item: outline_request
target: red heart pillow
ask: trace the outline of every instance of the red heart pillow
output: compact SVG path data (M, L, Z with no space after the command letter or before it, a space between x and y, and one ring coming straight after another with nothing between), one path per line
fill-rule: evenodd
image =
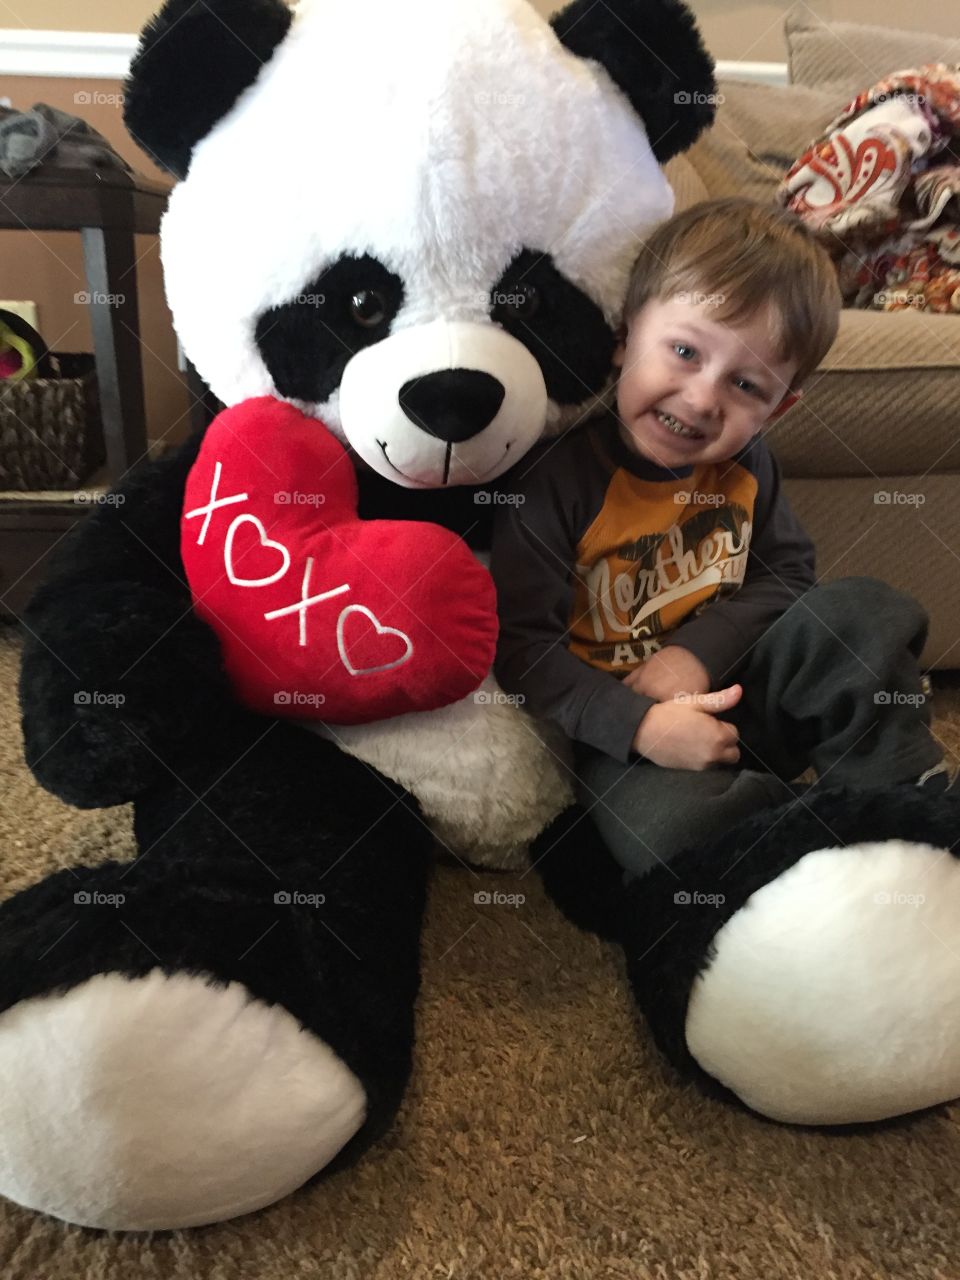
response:
M223 411L208 428L186 485L180 548L196 611L219 635L226 669L242 702L265 714L356 723L445 706L474 691L491 667L498 632L493 581L456 534L430 523L357 519L357 480L347 452L322 424L284 403L265 396Z

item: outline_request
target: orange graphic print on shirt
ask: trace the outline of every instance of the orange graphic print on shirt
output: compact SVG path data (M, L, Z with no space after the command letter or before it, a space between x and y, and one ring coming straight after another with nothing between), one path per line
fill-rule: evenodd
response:
M755 476L735 462L696 466L690 475L673 483L645 480L621 468L612 477L601 509L577 546L575 591L569 631L569 650L589 665L623 675L661 647L664 637L711 602L737 591L744 579L752 532L752 516L757 488Z

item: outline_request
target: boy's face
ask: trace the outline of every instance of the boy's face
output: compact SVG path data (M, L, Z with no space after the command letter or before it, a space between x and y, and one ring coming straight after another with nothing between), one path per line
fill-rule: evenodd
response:
M625 440L640 456L663 468L726 460L741 450L764 425L798 398L788 390L797 369L796 362L778 360L768 307L734 326L711 318L714 308L709 301L692 301L681 295L665 301L651 300L630 320L625 343L618 350L616 359L621 368L617 393L617 406Z

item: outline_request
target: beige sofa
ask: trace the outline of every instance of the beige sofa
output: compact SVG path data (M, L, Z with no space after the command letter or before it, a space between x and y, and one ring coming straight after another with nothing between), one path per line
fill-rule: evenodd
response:
M801 400L771 431L769 440L781 463L790 500L816 542L819 574L824 578L865 574L881 577L922 599L932 619L923 661L928 668L960 668L960 317L905 311L890 313L849 310L843 312L838 339ZM715 125L688 154L671 161L666 170L681 208L710 196L745 194L769 202L790 164L857 91L898 68L935 60L960 61L960 38L951 46L945 38L839 24L823 24L803 15L786 22L791 85L782 87L728 80L719 85L721 96Z

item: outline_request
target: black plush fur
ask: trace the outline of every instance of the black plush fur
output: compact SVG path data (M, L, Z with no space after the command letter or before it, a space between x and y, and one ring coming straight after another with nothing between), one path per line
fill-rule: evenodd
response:
M639 1006L660 1049L678 1069L717 1093L716 1082L706 1075L690 1054L684 1034L690 991L697 976L709 967L713 941L720 928L763 886L781 876L807 853L825 847L897 840L920 842L955 852L960 839L960 798L931 797L915 786L905 785L875 790L815 789L783 808L759 812L722 837L684 853L668 867L659 867L629 886L623 908L624 943L629 977ZM676 902L675 894L696 892L705 895L724 895L720 906L699 902Z
M548 894L564 914L579 928L596 934L605 940L622 942L626 931L625 896L622 869L608 852L587 810L575 804L563 812L531 843L530 862L540 876Z
M644 121L653 153L661 164L688 148L714 118L716 89L713 60L706 51L690 10L678 0L575 0L552 19L552 27L565 46L575 54L601 63Z
M116 502L99 505L52 552L47 578L24 612L25 637L20 682L26 760L40 782L62 800L81 807L101 807L130 801L155 782L166 778L165 764L201 752L245 717L231 697L216 637L192 612L179 551L179 525L184 483L199 446L198 437L164 460L136 467L119 490ZM119 705L96 699L94 695L121 696L125 701Z
M362 349L387 337L393 320L402 305L404 293L403 281L373 256L344 254L303 287L297 297L260 315L255 330L258 347L278 393L289 398L317 404L325 402L339 386L348 361ZM382 302L382 319L372 325L359 323L352 310L352 299L359 293L375 294Z
M284 0L169 0L144 29L124 90L124 118L129 133L158 165L181 179L186 174L194 146L229 112L243 91L251 85L289 29L292 15Z
M439 489L411 489L400 486L368 468L358 471L359 504L358 511L361 519L417 520L440 524L458 534L473 550L488 550L491 545L495 503L492 495L496 491L511 492L511 472L506 473L493 484L482 486L449 486Z
M557 269L550 254L524 247L508 266L491 292L491 318L530 350L540 365L550 399L559 404L581 404L602 391L610 375L616 338L600 310L582 291Z

